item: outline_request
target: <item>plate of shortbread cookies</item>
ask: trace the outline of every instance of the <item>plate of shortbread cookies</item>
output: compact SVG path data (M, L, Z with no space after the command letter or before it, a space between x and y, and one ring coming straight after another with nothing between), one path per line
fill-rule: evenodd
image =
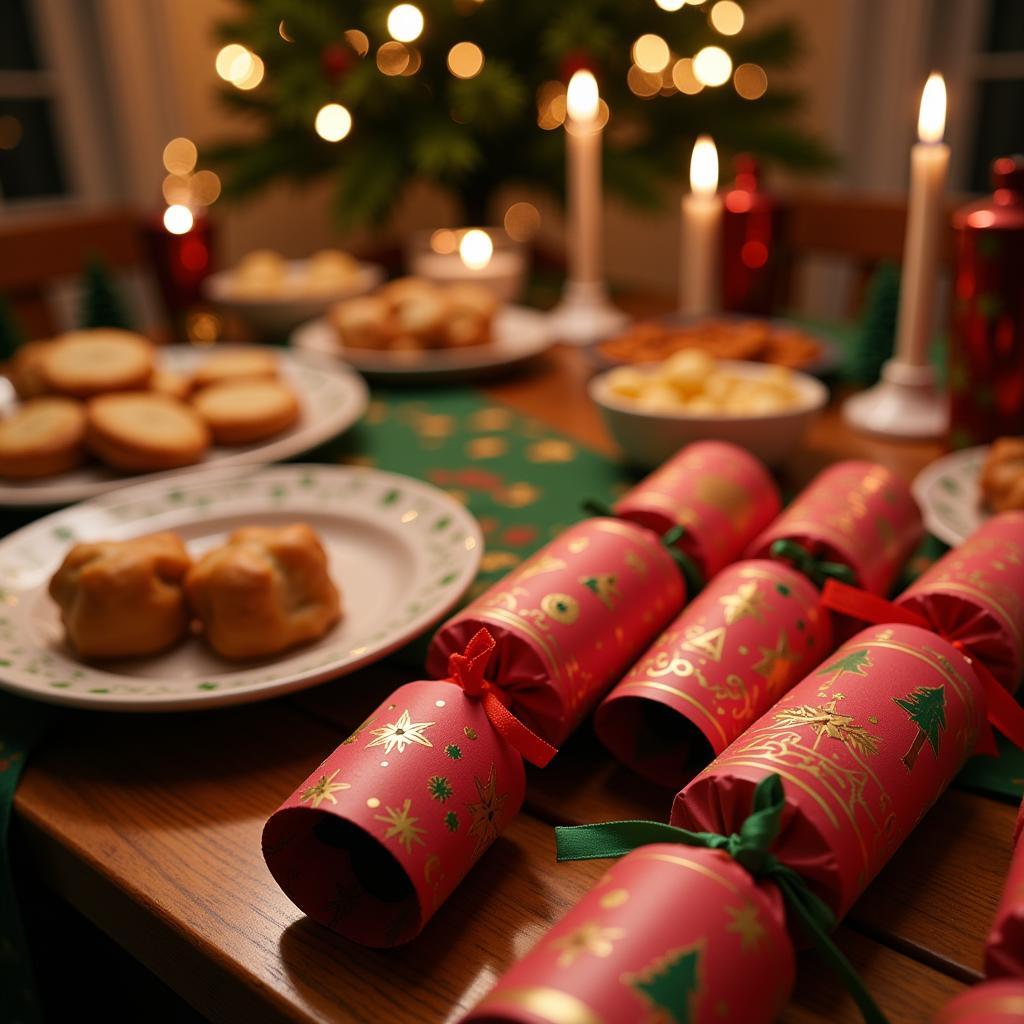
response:
M19 348L0 382L0 506L37 506L67 504L101 494L140 477L189 471L200 465L249 465L273 462L299 455L341 433L360 418L368 402L366 386L356 373L321 358L260 346L220 345L208 350L184 346L156 347L140 335L111 328L67 333L53 340L29 342Z
M0 541L3 610L0 614L0 687L45 702L122 711L161 711L248 702L307 687L373 662L424 632L454 607L475 577L482 550L482 534L473 516L449 494L421 481L369 468L292 464L255 470L243 467L198 470L190 476L129 487L45 516Z

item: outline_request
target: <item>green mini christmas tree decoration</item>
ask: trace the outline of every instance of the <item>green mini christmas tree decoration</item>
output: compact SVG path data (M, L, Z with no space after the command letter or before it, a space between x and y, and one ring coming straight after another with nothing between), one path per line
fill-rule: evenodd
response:
M867 649L859 649L850 652L817 671L816 675L833 675L833 681L844 674L852 674L862 676L866 675L866 669L871 667L870 655Z
M17 319L9 303L4 298L0 296L0 365L12 358L18 347L24 342L24 337Z
M849 372L853 379L866 385L875 383L879 378L883 364L893 355L897 327L900 287L900 272L898 266L890 262L879 264L872 277L867 289L855 347L851 351Z
M926 740L937 757L939 752L940 732L946 727L945 710L945 689L941 686L932 688L920 686L905 698L893 698L895 703L903 709L918 728L918 732L910 748L902 759L908 771L912 771Z
M251 60L223 61L229 79L235 64L244 88L226 84L221 95L246 130L204 152L222 169L226 196L243 197L285 179L301 187L318 178L333 181L336 219L343 228L384 223L412 180L430 181L461 201L465 223L489 223L491 202L502 185L516 184L561 197L564 189L564 87L573 72L584 66L594 72L611 114L604 135L604 178L607 191L637 205L662 206L666 185L682 181L695 137L711 131L723 156L741 150L804 172L822 170L835 161L824 145L795 126L803 97L773 77L798 59L801 48L793 20L763 21L728 37L714 30L706 5L664 12L651 0L518 0L514 3L470 0L415 0L425 22L420 36L402 44L390 37L386 19L393 3L380 0L239 0L238 14L217 27L222 44L241 44L263 62L253 81ZM708 45L726 49L735 68L751 64L767 73L767 91L753 99L743 98L732 80L691 94L695 81L672 69ZM672 54L665 68L653 74L633 65L632 43L648 32L666 40ZM342 104L352 117L351 128L339 142L327 141L313 129L318 112L329 103ZM483 64L456 75L449 67L449 51L459 42L473 42L483 53ZM746 0L748 18L757 0Z
M83 282L83 294L79 320L80 328L85 329L106 327L124 329L130 329L121 298L113 279L106 265L100 259L92 259L86 267Z

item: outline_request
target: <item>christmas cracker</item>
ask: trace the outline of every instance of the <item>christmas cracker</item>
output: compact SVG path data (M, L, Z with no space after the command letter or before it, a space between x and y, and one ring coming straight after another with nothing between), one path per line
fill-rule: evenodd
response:
M1019 1024L1024 1017L1024 980L1019 978L988 981L967 989L944 1006L933 1018L933 1024Z
M986 942L985 951L985 970L988 978L1012 977L1024 982L1024 843L1021 839L1021 834L1024 829L1024 801L1018 813L1014 834L1014 851L1009 872L995 917Z

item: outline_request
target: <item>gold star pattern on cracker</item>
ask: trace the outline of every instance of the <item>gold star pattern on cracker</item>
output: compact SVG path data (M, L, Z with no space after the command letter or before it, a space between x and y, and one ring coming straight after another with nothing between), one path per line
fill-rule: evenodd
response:
M409 711L405 709L395 723L389 723L382 727L371 730L371 735L377 737L367 744L366 749L376 746L383 746L385 755L390 755L396 746L399 754L403 753L407 744L412 743L427 747L432 747L432 743L423 734L426 729L437 724L433 722L415 723L411 722Z
M466 804L472 819L467 833L476 838L475 854L480 852L490 844L498 835L498 822L507 794L498 794L496 790L496 772L495 767L492 763L486 784L480 778L475 776L474 781L479 802Z
M554 940L550 944L552 949L561 950L556 960L558 966L565 967L571 966L581 955L588 954L603 958L610 956L614 949L614 942L625 935L624 929L599 925L597 922L587 922L574 931Z
M718 599L724 607L724 616L727 625L731 625L747 617L753 618L759 622L763 622L763 612L768 609L764 602L764 597L755 581L740 584L735 593L724 596Z
M334 804L338 803L333 793L351 788L350 784L341 781L335 782L334 780L339 773L340 769L336 769L329 775L322 775L316 783L306 789L299 798L302 803L308 802L312 808L317 809L325 799Z
M374 819L381 821L389 826L385 831L385 839L395 838L400 845L405 849L406 853L410 853L414 844L425 845L421 836L426 835L426 830L417 826L419 818L411 815L411 798L407 798L400 808L386 806L384 814L374 815Z
M727 931L739 934L741 942L741 951L746 952L750 951L757 952L760 943L765 934L765 930L758 918L758 909L753 903L745 903L738 907L729 907L725 908L731 919L726 927Z

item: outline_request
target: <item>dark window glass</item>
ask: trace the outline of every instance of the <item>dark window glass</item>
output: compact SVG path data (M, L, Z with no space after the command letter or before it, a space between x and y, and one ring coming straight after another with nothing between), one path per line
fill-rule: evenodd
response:
M1024 152L1024 79L984 81L978 84L977 123L969 188L973 191L988 191L990 187L990 165L996 157Z
M0 70L31 70L39 68L38 53L25 0L0 0Z
M987 37L986 52L1003 52L1024 51L1024 4L1019 0L991 0Z
M59 155L56 150L51 101L43 99L0 99L0 191L6 201L57 196L66 193L66 185Z

